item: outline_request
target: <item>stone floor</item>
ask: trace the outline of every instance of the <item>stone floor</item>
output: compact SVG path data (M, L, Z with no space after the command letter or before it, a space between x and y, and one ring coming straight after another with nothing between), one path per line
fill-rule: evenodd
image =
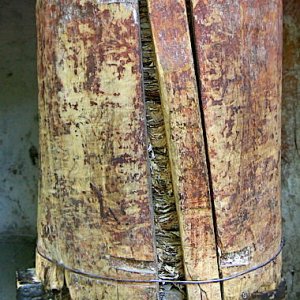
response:
M34 266L35 239L31 237L18 236L0 235L0 300L12 300L16 299L16 270L29 268Z

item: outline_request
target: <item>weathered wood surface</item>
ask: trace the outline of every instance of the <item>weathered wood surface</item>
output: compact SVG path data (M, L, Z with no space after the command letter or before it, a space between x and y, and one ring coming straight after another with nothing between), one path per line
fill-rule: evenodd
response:
M216 210L218 245L220 256L220 265L223 276L247 269L269 259L279 247L281 236L280 181L280 118L281 85L282 9L280 0L265 0L259 1L237 0L232 1L192 0L192 10L201 89L202 106L204 115L213 190L213 197ZM224 283L224 299L238 299L242 296L249 297L253 292L273 290L280 280L281 256L276 262L243 277Z
M137 1L98 1L90 0L72 1L38 0L37 5L39 97L41 170L38 221L38 248L44 254L70 267L101 275L115 278L152 279L157 277L155 248L153 234L154 230L148 164L147 142L145 120L145 107L142 92L141 52ZM137 286L90 280L69 272L64 273L72 299L95 299L101 295L106 299L125 299L129 294L131 299L152 299L156 297L157 285L146 285ZM37 273L49 287L62 286L64 277L62 272L37 254Z
M215 240L210 201L206 161L202 131L196 81L193 60L185 3L183 0L168 0L164 1L154 0L148 0L149 14L155 49L160 85L160 89L168 144L174 191L177 204L184 260L185 274L186 279L200 279L215 278L219 277ZM199 286L195 285L188 286L188 299L220 299L220 284L216 284Z

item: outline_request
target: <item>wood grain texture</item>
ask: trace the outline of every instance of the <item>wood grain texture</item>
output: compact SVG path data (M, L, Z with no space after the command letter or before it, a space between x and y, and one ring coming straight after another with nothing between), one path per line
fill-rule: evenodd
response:
M37 5L40 136L41 168L38 221L38 246L42 253L68 266L88 272L115 278L150 279L157 278L156 258L153 234L153 217L150 190L144 101L142 92L141 51L139 33L138 7L136 1L102 1L82 0L72 1L38 0ZM144 299L152 299L157 292L157 285L137 287L98 282L90 279L88 287L84 278L65 272L72 299L94 299L111 291L110 299L121 299L119 295L129 290ZM37 273L45 280L50 271L41 263L37 263ZM86 297L84 292L87 288L91 291Z
M281 85L282 9L280 0L265 0L261 1L251 0L218 1L206 0L192 0L192 10L201 89L202 103L204 113L210 165L212 177L213 197L216 211L218 242L221 270L224 276L247 269L269 259L279 247L281 236L280 181L280 167ZM224 299L238 299L242 296L247 297L256 291L273 290L280 280L281 258L279 257L276 263L241 278L224 283Z
M173 185L179 218L180 229L184 260L185 274L186 279L205 279L218 277L218 269L215 240L209 194L207 170L201 123L194 66L186 12L185 1L169 0L164 1L148 0L149 13L156 56L162 102L172 175ZM219 284L198 286L188 286L188 299L220 299L220 288Z

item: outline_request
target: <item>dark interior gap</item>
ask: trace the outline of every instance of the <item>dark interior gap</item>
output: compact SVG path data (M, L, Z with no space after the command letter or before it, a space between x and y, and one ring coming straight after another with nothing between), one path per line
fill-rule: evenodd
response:
M149 147L148 149L151 173L155 234L155 239L157 252L158 270L158 275L159 279L172 280L185 280L183 260L183 254L179 226L179 222L173 188L165 128L160 96L160 90L156 66L156 61L147 4L147 0L139 0L139 12L141 31L144 92L145 97L148 143ZM172 299L183 300L187 298L186 285L164 284L159 284L159 300L170 300Z
M186 0L187 15L188 19L192 51L195 68L195 72L198 92L200 113L201 119L201 123L203 130L203 136L205 151L206 160L208 176L208 180L210 197L211 206L213 223L215 240L217 260L218 262L218 268L219 278L223 278L222 271L220 265L220 257L218 249L218 236L217 219L215 206L214 201L213 187L209 156L207 136L206 128L205 123L205 118L202 104L201 91L201 84L199 63L197 55L197 48L194 33L194 22L192 4L191 0ZM221 298L224 299L224 286L223 282L220 282Z

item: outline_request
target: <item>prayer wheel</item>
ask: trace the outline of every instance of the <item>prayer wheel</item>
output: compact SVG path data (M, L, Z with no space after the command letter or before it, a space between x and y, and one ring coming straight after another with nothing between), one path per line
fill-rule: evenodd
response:
M47 290L60 290L67 286L70 299L187 299L220 300L253 299L276 291L281 281L281 253L282 248L280 194L282 5L280 0L250 0L219 1L189 0L37 0L38 68L40 127L40 174L36 265L37 273Z

